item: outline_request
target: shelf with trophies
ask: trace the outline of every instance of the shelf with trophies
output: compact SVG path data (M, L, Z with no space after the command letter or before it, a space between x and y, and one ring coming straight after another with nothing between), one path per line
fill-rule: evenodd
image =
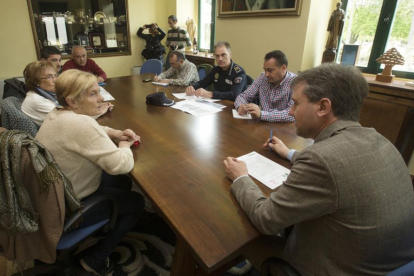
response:
M72 47L79 45L86 47L89 57L131 55L130 44L130 37L129 33L127 0L68 0L56 2L47 2L40 0L28 0L28 4L29 8L33 32L38 58L40 58L40 50L46 46L54 46L59 49L63 58L70 58Z

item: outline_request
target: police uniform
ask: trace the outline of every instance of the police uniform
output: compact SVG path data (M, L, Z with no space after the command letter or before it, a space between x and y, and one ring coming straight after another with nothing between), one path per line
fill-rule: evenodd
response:
M223 71L221 67L215 66L207 76L203 79L193 85L194 89L196 90L199 88L205 88L211 84L214 83L213 99L229 100L234 101L239 94L245 90L247 85L247 81L246 74L243 68L231 61L231 64L227 71Z

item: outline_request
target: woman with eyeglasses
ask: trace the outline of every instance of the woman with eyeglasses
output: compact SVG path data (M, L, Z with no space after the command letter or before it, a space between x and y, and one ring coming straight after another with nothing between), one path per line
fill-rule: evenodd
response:
M40 126L47 115L51 110L59 105L56 99L55 90L55 83L57 75L56 69L51 62L45 61L36 61L27 65L23 72L25 79L25 81L28 92L22 104L22 111L36 123Z
M28 92L22 104L22 111L38 125L42 124L47 114L56 107L60 108L60 105L56 99L55 88L55 84L57 77L57 71L55 67L52 63L45 60L33 62L27 65L23 72ZM112 109L113 105L109 103L105 103L103 106L102 113L94 118L96 118Z

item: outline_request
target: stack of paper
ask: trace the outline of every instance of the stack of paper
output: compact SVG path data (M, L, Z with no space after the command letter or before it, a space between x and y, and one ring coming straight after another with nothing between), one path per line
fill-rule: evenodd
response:
M219 108L208 105L207 104L194 101L185 100L185 101L178 102L177 101L175 105L171 106L171 108L178 109L193 115L197 117L201 117L212 114L222 111L222 108Z
M186 93L172 93L172 94L175 98L180 99L191 100L196 101L201 99L205 101L211 102L215 102L220 101L219 99L215 99L199 97L195 96L196 95L191 96L187 96Z

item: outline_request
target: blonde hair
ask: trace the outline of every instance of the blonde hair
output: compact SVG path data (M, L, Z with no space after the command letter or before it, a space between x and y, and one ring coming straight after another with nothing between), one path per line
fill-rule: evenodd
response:
M29 91L34 90L40 83L42 73L49 67L53 69L55 71L55 75L57 72L56 68L51 62L44 60L40 60L42 61L36 61L28 64L25 68L23 72L23 75L25 79L26 86Z
M83 96L88 89L95 83L97 83L97 77L90 73L74 69L69 70L65 71L60 75L55 84L55 90L57 97L58 102L63 106L69 106L66 100L67 98L81 101Z

